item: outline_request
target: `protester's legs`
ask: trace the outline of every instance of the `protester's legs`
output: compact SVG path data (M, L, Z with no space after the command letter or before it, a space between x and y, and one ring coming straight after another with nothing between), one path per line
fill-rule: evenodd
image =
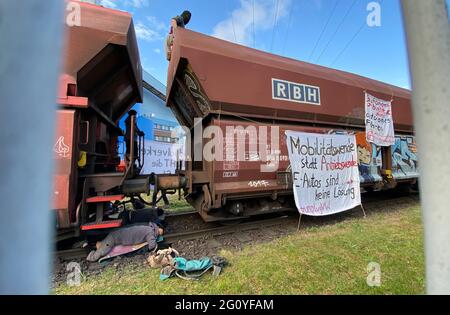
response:
M97 251L93 251L88 255L87 260L90 261L96 261L101 258L105 256L111 251L114 246L114 240L110 233L104 240L98 243Z
M166 194L166 191L164 190L162 190L162 198L164 202L164 207L167 208L170 206L170 203Z

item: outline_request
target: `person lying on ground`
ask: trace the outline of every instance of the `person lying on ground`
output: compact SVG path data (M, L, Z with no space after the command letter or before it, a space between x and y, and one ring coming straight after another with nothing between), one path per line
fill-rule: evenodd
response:
M88 261L94 262L105 256L117 245L135 245L147 242L149 250L152 250L156 247L158 236L163 235L164 230L154 223L151 222L147 225L132 226L119 229L109 233L103 241L97 242L96 246L97 250L90 252L87 258Z
M119 213L118 219L122 219L122 226L140 223L145 223L152 222L163 228L165 227L165 214L163 209L159 208L146 208L142 209L132 210L127 209Z

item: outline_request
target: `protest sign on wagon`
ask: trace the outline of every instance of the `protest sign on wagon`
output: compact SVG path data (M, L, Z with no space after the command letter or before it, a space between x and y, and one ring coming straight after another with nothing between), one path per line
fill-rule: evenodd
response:
M296 205L301 214L313 216L323 216L337 213L351 209L361 204L359 169L358 170L356 140L354 135L320 134L306 133L291 131L286 131L288 149L292 172L293 189Z
M393 119L392 114L391 101L385 101L377 98L365 92L365 114L366 136L367 141L379 146L392 146L395 142Z

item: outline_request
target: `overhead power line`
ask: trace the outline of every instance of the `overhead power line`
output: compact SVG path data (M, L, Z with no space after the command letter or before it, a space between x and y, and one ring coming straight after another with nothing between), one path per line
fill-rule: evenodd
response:
M340 58L343 54L348 48L352 43L364 29L367 23L368 22L364 21L359 28L354 34L344 47L339 53L330 65L331 68ZM378 0L381 2L384 0Z
M290 12L288 20L288 24L286 33L285 40L283 46L283 51L282 53L284 56L286 47L289 34L291 24L291 20L293 15L294 7L295 5L293 4L291 9Z
M340 23L331 37L324 48L316 61L316 63L318 63L323 55L325 51L326 51L330 44L334 39L336 35L339 31L342 26L350 13L352 9L358 0L354 0L353 2L347 11Z
M275 17L274 22L272 35L272 39L270 51L272 51L274 42L275 35L275 31L277 22L278 15L279 1L280 0L276 0L276 4Z
M253 47L256 48L256 43L255 26L255 0L253 0L253 25L252 23L253 31Z
M235 30L234 19L233 14L232 12L231 19L232 25L234 36L234 40L236 44L237 42L236 32Z
M353 36L350 40L344 47L341 51L333 61L330 65L331 68L338 60L341 56L347 49L360 33L364 28L366 26L366 22L364 22Z
M334 7L331 12L320 34L308 59L308 61L310 61L315 51L327 28L329 23L334 15L335 12L337 8L339 1L340 0L336 0Z

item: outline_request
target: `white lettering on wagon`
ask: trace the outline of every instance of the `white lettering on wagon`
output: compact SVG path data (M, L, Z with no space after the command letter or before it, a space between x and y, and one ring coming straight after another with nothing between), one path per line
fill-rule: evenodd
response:
M238 172L236 171L231 171L229 172L223 172L223 178L234 178L238 177Z
M301 103L309 104L314 105L321 105L320 87L303 84L272 78L272 98L276 100L280 100Z
M70 147L64 143L64 136L60 136L56 142L53 148L53 151L61 157L65 158L69 156Z
M252 188L267 187L270 185L268 181L264 180L259 180L255 181L250 181L248 184L248 186L252 187Z

